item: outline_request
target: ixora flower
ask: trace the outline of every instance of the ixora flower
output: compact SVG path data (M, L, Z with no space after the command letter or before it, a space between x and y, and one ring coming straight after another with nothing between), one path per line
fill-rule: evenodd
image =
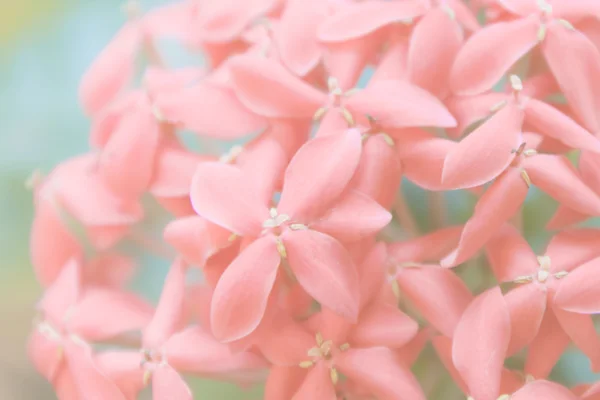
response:
M100 395L117 399L122 397L116 385L97 367L89 341L100 342L140 328L148 323L152 315L151 307L136 297L126 292L110 288L86 285L83 281L82 266L77 260L72 259L65 265L57 279L48 289L38 306L40 314L29 342L29 354L36 367L54 386L58 395L67 397L68 392L77 397L86 396L89 390L97 390Z
M141 344L143 348L138 351L116 351L100 353L97 357L99 367L114 380L123 393L129 398L135 398L142 389L151 382L154 399L159 400L169 399L175 397L182 399L192 399L192 393L178 371L212 377L225 377L264 368L267 364L258 356L251 353L234 353L225 345L221 344L199 326L187 326L184 304L186 295L185 284L187 265L181 260L175 260L167 277L161 298L152 318L143 330Z
M242 386L263 383L265 400L600 400L599 383L585 382L567 389L558 362L571 344L587 356L594 371L600 370L600 340L592 318L600 312L600 229L577 226L600 214L600 25L598 0L181 0L145 13L134 0L126 2L127 22L85 73L79 87L80 102L91 120L90 151L64 161L46 175L36 174L27 182L34 195L35 214L30 237L31 262L44 292L29 343L29 356L61 400L89 399L134 400L148 390L155 400L191 400L194 396L189 376L229 381ZM137 272L155 278L148 255L171 263L154 308L129 283ZM181 46L199 57L186 65L168 58L167 46ZM546 202L559 203L556 212Z
M505 226L492 240L487 247L487 253L494 272L500 282L516 282L519 286L505 295L510 312L513 326L509 354L512 354L531 343L524 371L537 378L546 378L560 353L558 349L566 347L572 340L590 359L594 370L600 369L600 341L596 336L592 320L590 315L597 312L598 303L594 296L595 271L598 267L600 251L587 248L583 251L571 247L568 260L559 254L565 251L564 239L558 236L550 242L545 255L536 257L529 246L513 227ZM543 343L551 335L554 339L556 352L546 352Z
M390 221L391 215L371 199L357 192L345 190L357 167L361 144L360 134L356 131L345 134L313 139L299 150L286 169L281 197L276 207L270 207L270 199L253 190L244 172L234 166L206 163L199 166L192 184L192 204L199 215L225 228L247 240L240 254L225 271L217 286L213 297L211 318L213 331L218 338L231 341L246 336L256 328L264 313L282 262L286 263L304 289L323 305L352 320L356 320L358 309L358 282L353 260L341 241L351 242L376 233Z

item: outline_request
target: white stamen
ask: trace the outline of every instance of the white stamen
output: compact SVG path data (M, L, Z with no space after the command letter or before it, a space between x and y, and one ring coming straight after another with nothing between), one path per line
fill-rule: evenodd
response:
M551 260L549 256L545 255L546 256L538 256L537 259L541 269L546 271L550 271L551 264Z
M543 283L544 282L548 279L550 275L549 271L543 269L539 269L537 273L537 279L538 281Z
M559 19L558 21L561 25L570 30L573 31L575 30L574 26L568 21L563 19Z
M513 281L516 283L529 283L533 281L533 277L531 276L519 276Z
M281 258L286 259L287 257L287 252L283 243L279 237L278 239L277 237L276 242L277 249L281 257Z
M322 119L322 118L328 110L328 108L326 107L320 107L315 113L313 117L314 122L315 121L318 121Z
M219 159L220 162L225 163L231 163L235 161L237 157L241 154L243 150L243 146L233 146L228 152L222 155Z
M391 137L387 134L386 133L382 133L383 138L387 145L388 144L390 147L394 147L395 143L395 142L392 137Z
M341 90L339 86L339 81L334 77L329 77L328 80L328 87L329 91L333 93L334 92L338 90L342 91Z
M447 4L443 4L441 8L442 8L442 12L443 11L453 20L457 19L456 18L456 14L454 10L449 6Z
M307 230L308 228L308 226L298 223L294 223L296 224L290 224L290 229L293 230Z
M491 106L490 109L491 112L495 112L498 111L506 105L508 101L507 100L503 100Z
M537 5L540 10L545 13L548 14L552 13L552 6L545 0L537 0Z
M542 23L539 28L537 32L537 38L538 42L540 42L544 41L547 32L547 28L546 24Z
M522 91L523 89L523 85L521 79L516 75L511 75L509 79L510 79L511 85L514 91Z
M152 108L152 113L158 122L167 122L166 118L164 116L158 107L159 106L153 105Z
M557 279L561 279L567 276L568 274L568 272L566 271L562 271L557 273L553 276Z

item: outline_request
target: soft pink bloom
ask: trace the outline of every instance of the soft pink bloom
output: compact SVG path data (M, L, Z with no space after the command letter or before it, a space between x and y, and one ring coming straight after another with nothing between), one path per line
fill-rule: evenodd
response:
M599 305L595 299L594 290L588 289L594 287L594 276L599 260L600 252L592 248L579 249L569 246L569 238L564 239L559 235L549 244L545 255L536 257L522 237L511 226L505 226L487 246L487 252L495 274L501 282L513 281L522 285L507 293L506 299L511 315L513 330L509 355L531 343L526 370L537 378L545 378L561 353L557 351L572 341L586 353L591 360L593 369L600 369L600 341L596 336L590 314L596 313ZM556 352L545 351L542 342L553 340ZM569 258L559 256L568 251ZM558 337L559 332L563 332L561 341Z

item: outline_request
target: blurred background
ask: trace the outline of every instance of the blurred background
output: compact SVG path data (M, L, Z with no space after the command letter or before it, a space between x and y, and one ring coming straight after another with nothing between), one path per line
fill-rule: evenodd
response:
M33 213L31 194L25 187L26 178L37 168L46 173L59 161L88 150L88 122L77 104L77 90L79 79L87 67L125 20L120 0L0 0L0 222L0 396L2 400L55 399L50 386L33 369L26 357L26 341L32 322L34 305L41 292L33 273L28 256L28 236ZM530 197L537 199L534 206L530 200L525 209L525 231L535 248L541 249L547 237L538 235L556 205L547 198L534 191ZM243 391L233 386L196 380L192 384L199 399L261 399L261 388ZM589 370L589 362L575 350L567 353L554 371L555 376L566 384L597 379ZM448 197L450 207L448 219L454 222L465 222L472 202L451 193ZM421 225L427 226L427 212L422 191L405 184L404 189ZM145 283L150 289L159 288L164 275L158 275ZM423 380L427 381L427 362L415 365ZM145 9L168 0L145 0L141 2ZM450 398L441 392L439 399Z

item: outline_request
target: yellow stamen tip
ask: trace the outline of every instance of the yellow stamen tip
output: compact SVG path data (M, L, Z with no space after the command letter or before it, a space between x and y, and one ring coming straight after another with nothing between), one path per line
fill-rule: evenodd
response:
M331 368L330 371L330 377L333 384L335 385L338 383L339 379L339 375L336 369L335 368Z

